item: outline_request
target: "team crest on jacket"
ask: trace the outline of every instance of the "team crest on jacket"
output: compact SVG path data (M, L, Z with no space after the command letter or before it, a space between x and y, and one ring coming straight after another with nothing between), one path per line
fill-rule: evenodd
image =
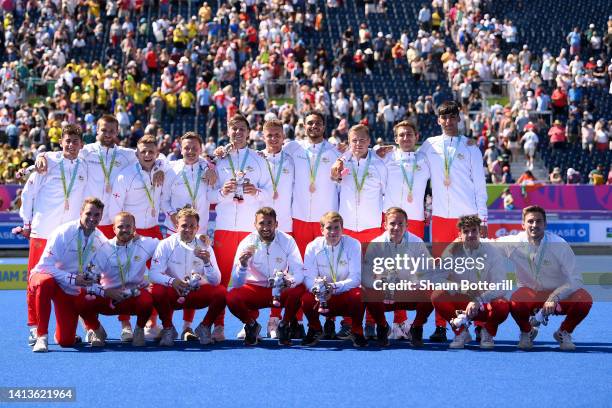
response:
M330 163L330 159L325 157L322 157L321 160L324 163Z
M290 173L288 168L283 168L282 173L284 174L288 174Z
M253 172L254 170L254 168L250 166L247 166L245 170L247 172Z
M84 181L84 177L80 175L79 176L79 181Z
M284 259L280 257L277 257L275 260L276 263L281 264L283 263Z
M343 266L347 265L347 261L343 260L341 260L337 263L341 266Z
M457 156L458 159L463 160L465 158L463 154L462 153L458 153Z
M134 260L137 262L141 260L141 257L137 255L135 257L134 255Z

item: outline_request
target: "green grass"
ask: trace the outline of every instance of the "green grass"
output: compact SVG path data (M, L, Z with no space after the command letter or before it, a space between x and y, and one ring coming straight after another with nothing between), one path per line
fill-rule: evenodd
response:
M486 98L489 105L490 106L494 105L494 104L498 103L502 106L505 106L509 104L509 97L497 96L491 96Z

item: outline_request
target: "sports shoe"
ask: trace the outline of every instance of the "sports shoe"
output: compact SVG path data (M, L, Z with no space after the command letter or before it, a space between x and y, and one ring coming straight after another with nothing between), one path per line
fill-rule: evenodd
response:
M336 332L335 329L335 321L332 319L326 319L323 329L323 339L328 340L333 340L337 338Z
M302 346L313 346L317 344L321 339L323 336L323 331L321 330L315 330L311 328L309 328L307 333L305 337L303 339L301 343Z
M453 349L463 349L467 343L471 342L472 340L471 336L468 329L466 327L461 333L456 335L454 340L450 343L449 347Z
M290 346L291 344L291 334L290 336L291 331L290 324L283 321L280 321L277 328L277 336L279 345L283 345Z
M485 327L482 327L480 333L480 348L483 349L493 349L495 344L494 343L494 339L493 337L488 331Z
M171 327L173 328L163 328L161 331L161 336L160 340L159 345L163 347L170 347L174 346L174 338L176 337L173 330L175 328Z
M213 330L212 333L212 337L215 343L216 342L222 342L226 340L224 333L224 326L222 325L215 325Z
M161 339L161 333L162 329L160 326L156 325L156 326L149 327L145 327L144 329L145 339L148 340L153 341L157 341Z
M278 337L278 328L280 321L281 320L277 317L270 317L267 326L267 336L272 339L277 339Z
M244 324L242 328L236 335L236 339L243 340L244 340L245 336L246 336Z
M191 327L187 327L182 331L181 335L181 339L184 341L197 341L199 337L199 336L196 335Z
M539 328L537 327L533 327L532 325L532 328L530 332L529 331L531 341L533 342L537 336L539 332Z
M407 320L401 323L393 323L389 337L389 339L395 340L406 339L410 340L410 325Z
M354 347L359 348L366 347L368 346L368 342L366 338L363 335L355 333L351 333L351 338Z
M429 338L431 342L442 343L447 341L446 328L447 327L436 326L435 330Z
M211 327L210 325L206 325L202 322L196 327L195 334L193 335L197 335L197 339L199 339L200 344L205 345L211 344L214 343L211 332Z
M366 324L364 330L364 337L369 340L372 339L376 339L377 337L377 332L376 328L374 324Z
M560 346L560 349L564 351L572 351L576 349L576 345L572 342L571 333L560 329L554 332L553 336Z
M481 336L482 326L480 326L476 325L474 330L475 334L475 341L479 343L481 342Z
M31 327L29 330L28 341L28 345L30 346L34 346L37 341L37 328L35 327Z
M131 326L126 326L122 327L120 338L121 342L125 343L133 341L134 334Z
M336 334L336 338L343 340L347 340L351 338L352 336L351 330L351 326L346 324L342 324L341 327L340 332L339 330Z
M137 347L142 347L146 345L145 338L144 329L140 327L136 326L136 327L133 332L132 346Z
M256 320L251 324L245 324L245 333L246 335L244 341L245 345L256 345L259 340L259 334L261 330L261 326ZM216 326L215 329L218 327L223 327L221 326Z
M103 347L105 344L105 333L102 331L104 330L101 325L97 330L89 330L88 332L88 336L90 340L90 343L92 347Z
M410 330L410 340L413 347L422 347L424 346L423 337L423 328L422 326L418 327L411 327Z
M531 332L522 332L521 330L520 335L519 342L517 345L518 348L524 350L528 350L532 348L533 346L533 341L531 337Z
M303 339L306 334L305 331L303 323L295 319L290 322L290 338L293 339Z
M380 347L385 347L389 346L389 340L388 338L390 330L390 326L388 324L383 327L384 326L378 325L376 327L376 338Z
M44 335L37 337L36 341L33 347L32 351L38 353L44 352L48 352L48 337L47 335Z

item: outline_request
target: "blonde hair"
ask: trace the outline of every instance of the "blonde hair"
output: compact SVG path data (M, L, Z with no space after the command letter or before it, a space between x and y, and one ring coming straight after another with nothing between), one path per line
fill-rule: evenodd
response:
M320 222L321 227L325 226L326 223L339 222L343 227L343 219L341 215L338 212L334 211L330 211L326 213L321 217Z

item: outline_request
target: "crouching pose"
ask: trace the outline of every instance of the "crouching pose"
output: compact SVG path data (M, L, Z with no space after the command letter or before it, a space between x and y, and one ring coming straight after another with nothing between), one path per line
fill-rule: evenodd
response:
M172 346L177 333L173 325L172 320L174 310L186 308L197 309L209 307L205 317L195 330L201 344L212 344L211 326L215 318L225 309L225 287L219 285L221 277L213 251L210 247L202 238L196 238L200 220L197 211L191 208L184 208L177 213L177 232L160 242L155 252L151 266L150 279L153 284L152 291L154 306L158 313L163 325L162 334L160 342L160 346Z
M554 335L562 350L575 350L571 335L578 324L588 315L593 301L591 296L583 287L582 274L576 270L575 255L565 240L557 235L546 231L546 215L543 207L531 206L523 209L522 219L524 231L516 235L500 238L497 242L503 242L506 254L516 267L516 274L519 288L511 296L511 314L520 329L519 349L530 349L537 334L539 325L548 323L549 315L567 315Z
M230 311L245 324L245 345L253 345L257 343L261 327L255 319L258 309L274 306L282 306L286 310L277 330L279 345L290 345L290 322L295 316L300 306L301 297L304 292L303 279L303 264L296 242L290 235L277 230L278 224L275 210L269 207L264 207L255 212L255 232L251 233L240 242L234 261L232 274L233 288L227 295L227 303Z
M36 306L34 319L37 327L37 338L33 348L33 352L48 352L48 328L51 311L51 304L53 300L57 323L55 338L58 344L63 347L74 345L77 340L76 333L78 318L76 303L78 298L85 296L84 288L95 284L95 279L89 276L96 254L105 243L107 239L96 229L102 217L104 205L98 198L87 197L82 205L79 220L61 225L52 234L46 245L42 258L32 271L28 289Z
M309 323L308 333L301 344L308 346L316 345L323 335L322 327L319 318L320 313L330 316L348 316L352 317L351 338L355 347L364 347L368 344L363 334L363 328L361 324L365 310L365 306L361 300L361 246L359 241L343 234L343 218L336 212L327 212L321 219L320 223L323 236L315 239L306 247L304 266L304 281L307 291L302 297L302 307Z
M370 297L368 295L366 306L376 322L377 340L382 347L389 344L388 340L389 328L385 319L384 311L397 311L416 310L416 316L409 329L409 333L413 347L423 347L423 327L434 308L430 301L431 291L419 289L418 284L419 280L427 280L429 275L425 267L414 270L407 268L397 268L396 264L394 267L381 272L372 270L372 274L364 272L362 285L367 294L371 294L375 301L369 301ZM428 257L429 253L422 240L415 235L407 231L407 213L400 207L390 207L385 214L385 233L375 239L369 244L366 254L366 266L374 266L375 259L394 259L398 255L407 255L414 258ZM388 290L389 285L382 287L380 283L396 284L406 280L415 284L414 289L400 292ZM378 298L382 296L384 296L384 301Z
M104 337L97 314L112 315L137 315L137 322L132 341L133 346L145 346L144 327L153 309L153 302L151 294L145 289L148 285L143 278L147 262L153 255L159 240L154 238L136 236L136 226L134 216L127 212L120 212L114 217L113 228L115 237L102 248L98 257L100 261L99 268L102 274L99 296L92 299L81 297L77 300L77 308L89 330L89 338L92 346L102 347L105 343Z
M447 259L452 258L454 266L446 276L450 285L456 284L449 290L436 290L432 295L432 302L436 310L445 320L449 321L456 337L450 344L450 348L462 348L472 340L468 328L472 321L482 325L480 347L486 349L494 348L494 337L500 324L507 319L510 308L509 302L504 298L506 290L504 284L505 272L502 254L492 244L480 241L480 233L481 221L478 216L461 216L457 225L459 231L459 241L448 247L442 257L443 263L447 264Z

